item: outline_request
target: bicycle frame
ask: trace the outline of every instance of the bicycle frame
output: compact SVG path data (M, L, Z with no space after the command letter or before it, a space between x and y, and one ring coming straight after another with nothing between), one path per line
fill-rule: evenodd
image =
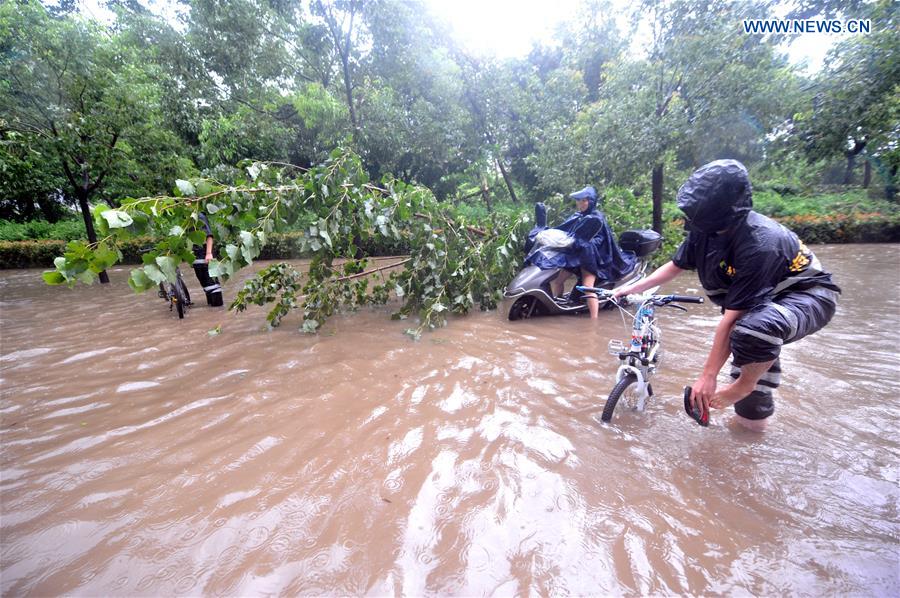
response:
M616 383L631 372L636 378L635 392L637 396L637 410L643 411L647 400L653 394L650 379L657 369L660 358L660 346L659 341L661 332L655 321L655 306L651 299L647 299L641 303L633 318L632 333L630 343L627 349L622 341L610 340L608 346L608 353L618 356L621 363L616 374Z
M616 374L616 384L612 393L608 397L604 410L603 421L609 421L616 404L626 389L631 388L637 402L636 409L643 412L647 401L653 394L650 378L657 372L661 358L661 330L656 323L655 308L668 305L683 310L681 306L673 305L674 302L703 303L703 298L693 296L643 294L628 297L639 305L633 316L630 341L627 345L619 340L610 340L608 344L608 352L618 357L621 362ZM579 291L595 293L599 299L606 299L618 307L622 313L630 314L613 296L613 292L599 288L578 286ZM619 383L630 376L634 376L634 382Z

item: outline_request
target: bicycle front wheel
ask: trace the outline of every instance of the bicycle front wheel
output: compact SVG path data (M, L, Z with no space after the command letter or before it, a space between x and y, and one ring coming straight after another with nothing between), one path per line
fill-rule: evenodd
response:
M602 422L608 422L612 419L613 412L619 400L630 386L637 382L637 376L630 372L623 377L614 387L608 397L601 416Z
M173 284L171 289L173 294L172 296L172 300L175 305L179 319L183 319L187 303L187 299L184 294L182 285Z
M192 305L190 294L181 276L178 276L176 280L176 284L178 288L180 288L184 296L185 300L185 305Z

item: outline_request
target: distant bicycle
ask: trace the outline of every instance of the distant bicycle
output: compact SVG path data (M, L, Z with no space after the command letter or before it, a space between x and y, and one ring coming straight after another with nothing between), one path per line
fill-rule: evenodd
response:
M189 293L181 273L180 268L176 267L176 279L175 283L165 282L159 284L158 296L166 300L169 304L170 311L174 309L177 313L179 319L183 319L187 308L192 305Z
M625 396L636 405L637 410L642 411L653 392L650 379L659 366L662 354L660 342L661 338L661 331L656 323L655 308L668 305L686 311L683 307L672 304L676 302L691 303L703 303L703 298L695 296L667 295L633 295L639 306L633 318L631 339L628 345L618 340L609 340L608 353L618 356L621 363L616 374L616 383L606 401L601 418L605 422L609 422L620 399ZM578 286L580 292L595 292L601 300L606 299L615 305L625 314L632 316L622 305L624 301L614 299L611 291L594 287Z

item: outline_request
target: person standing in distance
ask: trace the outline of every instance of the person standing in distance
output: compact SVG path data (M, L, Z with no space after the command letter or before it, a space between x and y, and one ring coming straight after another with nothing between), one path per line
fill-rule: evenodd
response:
M195 259L192 265L198 280L204 291L209 306L220 307L224 302L221 284L217 278L210 277L208 269L208 264L213 258L213 250L214 240L207 216L202 212L197 216L206 233L206 239L204 245L193 245L193 251Z
M796 341L823 328L834 315L840 290L816 257L791 230L752 210L752 191L747 169L736 160L717 160L701 167L690 176L677 193L677 205L684 214L688 235L669 262L641 281L614 290L614 296L620 297L666 283L685 270L697 270L700 281L710 300L722 308L723 315L718 325L702 372L691 388L690 403L707 414L710 407L720 409L734 405L738 423L749 429L762 431L774 410L773 392L781 381L780 353L782 345ZM716 378L731 354L733 384L718 388Z

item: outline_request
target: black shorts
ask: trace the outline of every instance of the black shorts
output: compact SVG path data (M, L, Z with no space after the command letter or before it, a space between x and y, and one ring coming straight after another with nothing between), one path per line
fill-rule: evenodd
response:
M834 315L839 292L823 287L815 287L807 290L784 293L773 300L749 310L738 319L730 334L730 344L734 366L739 368L746 364L778 360L782 346L799 340L819 330L827 324ZM749 419L764 419L774 412L772 392L780 380L780 364L776 362L749 396L735 404L735 412Z

